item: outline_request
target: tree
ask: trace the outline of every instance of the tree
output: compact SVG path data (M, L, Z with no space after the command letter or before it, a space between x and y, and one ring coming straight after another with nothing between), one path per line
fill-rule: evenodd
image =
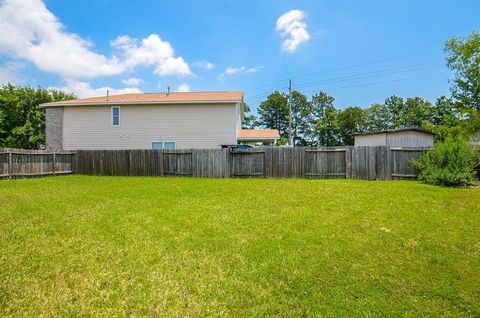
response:
M324 115L326 107L333 106L333 104L335 99L331 96L326 93L326 92L321 91L317 94L312 96L311 105L312 103L312 114L316 119L320 118Z
M430 102L420 97L415 97L413 98L409 98L404 102L403 109L401 116L397 120L397 128L416 127L424 127L429 123L430 123L434 114L434 108Z
M393 129L401 127L401 118L403 117L405 110L405 106L403 98L395 95L393 95L385 99L384 104L387 110L385 121L385 126L389 127L386 129Z
M324 108L323 112L323 116L317 120L316 125L317 142L317 146L334 146L341 145L341 141L339 135L338 115L339 113L337 109L333 105L329 105Z
M44 109L40 108L39 104L48 102L71 99L75 99L74 95L65 93L57 90L49 90L38 88L15 86L10 84L6 84L0 88L0 147L32 149L37 149L44 145L45 135L45 116Z
M312 104L310 103L305 95L297 91L293 91L291 97L292 123L293 146L300 145L304 146L308 144L307 143L310 122L309 121L311 117L312 111Z
M253 114L249 115L244 115L242 122L242 129L256 129L258 126L258 118Z
M338 125L339 139L342 145L354 145L354 133L365 131L366 127L366 111L359 107L348 107L343 110L339 111L338 116Z
M465 112L458 108L456 104L452 99L445 96L442 96L437 99L433 108L433 113L431 119L431 123L434 125L440 125L449 127L453 127L459 125L464 117L467 115Z
M385 130L391 128L389 110L385 104L375 103L370 107L366 109L366 121L365 126L366 130L371 131Z
M258 122L258 118L253 114L248 115L246 114L250 112L250 108L248 104L244 103L244 112L242 122L242 129L253 129L257 128L259 124Z
M452 97L463 106L472 111L480 112L480 32L476 31L464 38L455 37L448 40L445 44L445 51L448 55L446 59L448 67L455 72L455 77L451 82Z
M309 118L309 123L307 133L307 144L314 146L319 146L323 145L331 140L333 135L328 135L327 128L332 126L335 121L333 117L331 112L334 107L334 97L330 96L326 92L320 91L320 92L312 96L311 103L311 112ZM326 109L330 109L329 117L325 117Z
M265 101L261 103L258 109L259 117L259 123L264 127L270 129L275 129L279 130L280 135L283 140L288 139L288 122L289 110L287 102L287 97L282 93L276 91L269 95Z

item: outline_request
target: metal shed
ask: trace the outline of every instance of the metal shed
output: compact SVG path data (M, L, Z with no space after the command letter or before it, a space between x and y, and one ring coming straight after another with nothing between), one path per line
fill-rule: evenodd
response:
M354 146L383 146L406 147L432 147L434 143L434 133L420 128L403 128L399 129L393 129L378 131L358 133L354 135L355 139Z

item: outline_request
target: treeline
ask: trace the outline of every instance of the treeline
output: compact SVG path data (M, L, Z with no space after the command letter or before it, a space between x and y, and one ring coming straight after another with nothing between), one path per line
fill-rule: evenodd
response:
M310 98L297 91L292 92L291 99L293 145L313 146L353 145L353 135L358 132L411 127L417 127L431 130L437 133L436 138L441 140L450 135L466 137L480 133L480 32L476 31L465 38L452 38L445 43L446 61L447 66L454 72L455 76L451 81L451 96L441 96L433 103L420 97L403 98L398 96L390 96L382 103L376 103L367 108L355 106L341 109L335 107L333 97L324 92L320 92ZM251 114L244 117L243 127L249 129L260 128L279 129L281 137L280 144L286 144L288 140L289 112L288 99L286 94L276 91L271 94L258 106L258 117Z
M44 109L40 108L39 104L48 102L72 99L76 98L75 96L58 90L16 86L7 84L0 87L0 148L40 149L45 144L45 113Z
M324 146L353 145L353 135L358 132L413 127L417 127L432 130L438 133L438 139L452 132L459 133L463 130L463 122L468 116L468 110L459 107L451 98L441 96L434 104L420 97L406 98L395 96L390 96L382 103L376 103L367 108L362 108L357 106L340 109L335 106L333 97L324 92L320 92L309 99L302 93L295 90L292 94L292 131L294 146ZM262 102L258 109L259 117L252 115L245 116L243 126L248 129L263 127L280 130L281 139L280 144L286 144L288 140L289 110L287 96L283 93L277 91L268 96L266 101Z

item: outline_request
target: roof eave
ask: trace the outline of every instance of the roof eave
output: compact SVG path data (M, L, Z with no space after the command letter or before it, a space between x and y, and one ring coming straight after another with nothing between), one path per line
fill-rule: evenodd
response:
M355 133L352 135L356 136L369 135L377 134L394 133L409 131L415 131L436 135L436 133L431 131L426 130L421 128L402 128L398 129L389 129L385 130L368 132L363 132Z
M243 100L193 100L189 101L137 101L133 102L131 101L115 102L111 101L101 102L69 103L43 103L38 105L41 107L51 107L74 106L98 106L121 105L147 105L170 104L207 104L211 103L218 104L225 103L232 104L241 103Z
M281 138L279 137L274 137L270 136L268 137L237 137L237 140L260 140L275 139L277 140Z

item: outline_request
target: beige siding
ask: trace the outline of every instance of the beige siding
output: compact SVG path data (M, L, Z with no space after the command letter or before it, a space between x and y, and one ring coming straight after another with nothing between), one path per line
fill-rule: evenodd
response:
M237 124L235 104L213 104L209 105L143 105L121 106L121 120L120 127L111 127L111 106L73 106L64 108L63 123L63 149L67 150L82 149L151 149L151 141L176 141L176 148L215 148L222 144L232 144L236 143Z
M433 135L426 133L418 131L401 131L399 132L393 132L373 134L361 135L355 136L355 146L380 146L384 145L398 147L429 147L433 146L434 140Z
M389 133L387 142L389 146L406 147L428 147L433 146L434 137L430 134L417 131L404 131L406 132Z
M385 133L377 133L379 134L361 135L356 135L355 137L355 141L354 145L357 146L370 146L385 145Z

